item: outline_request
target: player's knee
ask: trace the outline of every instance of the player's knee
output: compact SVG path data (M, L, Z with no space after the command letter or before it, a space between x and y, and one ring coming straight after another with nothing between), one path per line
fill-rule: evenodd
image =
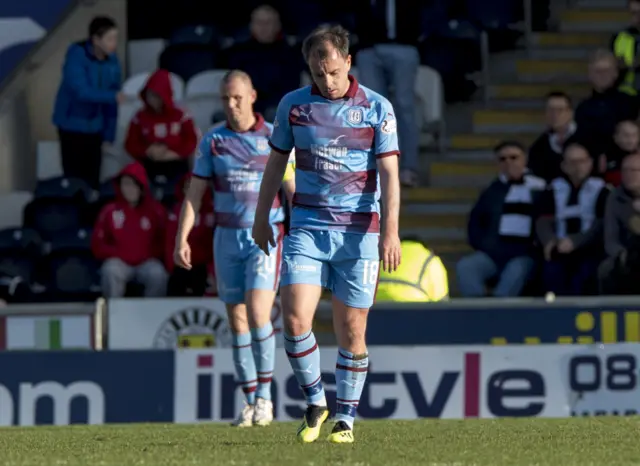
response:
M243 304L227 304L227 312L229 324L232 333L237 334L243 334L249 332L249 325L247 313L246 308Z
M248 319L252 328L260 328L270 322L274 299L275 299L275 292L270 290L256 289L252 289L247 292L246 300Z
M306 319L301 318L300 316L292 313L283 316L283 323L284 329L286 334L292 336L297 336L302 335L311 330L311 323Z
M347 349L362 344L365 340L366 327L364 323L356 320L346 320L341 323L338 332L339 344Z

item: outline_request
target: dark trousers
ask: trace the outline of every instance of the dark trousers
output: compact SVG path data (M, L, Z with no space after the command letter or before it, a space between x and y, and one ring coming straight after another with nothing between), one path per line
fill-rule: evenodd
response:
M207 279L208 275L206 265L194 265L190 271L176 266L169 279L167 293L169 297L186 297L195 296L199 297L204 296L207 286Z
M58 130L63 171L65 177L70 177L82 179L87 182L90 186L97 189L100 184L100 175L102 159L102 150L103 138L101 134L91 134L65 131L60 129Z
M550 261L544 263L543 277L546 292L551 292L558 296L580 296L584 295L595 294L596 277L598 266L598 260L594 258L569 255L558 255Z
M176 182L189 172L189 165L187 160L177 160L162 162L158 162L143 158L142 163L148 176L152 183L169 183L171 184Z

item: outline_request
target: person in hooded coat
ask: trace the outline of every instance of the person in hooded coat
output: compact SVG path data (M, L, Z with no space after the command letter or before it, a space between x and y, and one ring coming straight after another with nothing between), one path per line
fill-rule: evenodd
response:
M101 210L93 230L91 246L94 256L103 262L101 269L101 282L103 294L106 298L123 297L128 283L135 282L144 286L144 297L162 297L166 295L167 275L163 260L166 213L161 204L156 201L151 194L149 182L143 166L136 162L126 166L115 180L116 198Z
M171 84L170 75L168 71L160 69L151 75L141 92L140 96L144 103L144 107L137 112L130 124L125 143L125 149L132 157L144 165L150 179L154 181L160 176L170 180L177 180L189 171L189 158L194 154L199 136L192 118L175 104Z

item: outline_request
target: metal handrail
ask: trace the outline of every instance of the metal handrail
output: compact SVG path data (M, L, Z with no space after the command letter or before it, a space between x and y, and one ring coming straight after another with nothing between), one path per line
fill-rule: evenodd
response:
M533 5L532 0L524 0L524 23L525 44L527 55L530 56L532 55L533 45Z
M489 88L491 76L490 75L490 58L489 37L487 32L483 30L480 36L481 58L483 89L483 100L485 105L488 105L490 98Z

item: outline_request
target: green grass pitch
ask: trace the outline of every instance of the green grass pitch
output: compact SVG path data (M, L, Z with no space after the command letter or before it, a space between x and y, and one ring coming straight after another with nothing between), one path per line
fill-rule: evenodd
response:
M330 426L324 427L322 438L312 445L297 444L294 437L297 424L279 423L267 428L236 429L221 424L177 425L162 425L158 424L17 428L0 428L0 466L51 465L61 466L196 465L284 465L307 466L342 465L355 466L382 465L461 466L547 466L597 466L640 465L640 418L603 418L540 419L381 421L362 421L356 424L356 443L352 445L335 445L325 442Z

